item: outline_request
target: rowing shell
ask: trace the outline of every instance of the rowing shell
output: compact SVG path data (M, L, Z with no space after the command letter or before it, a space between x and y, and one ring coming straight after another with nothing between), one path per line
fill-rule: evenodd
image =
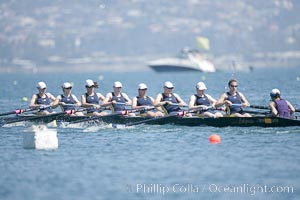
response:
M143 117L137 116L133 117L120 115L108 115L104 116L98 117L96 121L99 122L117 124L123 124L127 125L132 124L139 124L139 122L145 124L156 125L160 125L171 124L187 126L203 126L224 127L228 126L249 127L253 126L268 127L277 127L296 126L300 126L300 120L296 119L291 119L272 117L265 117L261 116L255 117L231 117L213 118L191 117L171 116L167 117L155 118ZM52 115L42 116L21 116L1 118L1 124L3 125L8 123L12 123L20 121L28 121L36 123L49 123L54 120L65 122L74 122L83 120L88 121L87 119L95 120L91 117L87 116L71 116L67 115L61 116Z

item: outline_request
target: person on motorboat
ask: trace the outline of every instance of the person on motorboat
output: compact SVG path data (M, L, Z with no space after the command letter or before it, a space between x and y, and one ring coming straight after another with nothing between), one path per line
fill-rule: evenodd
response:
M156 109L153 105L154 103L154 99L151 97L146 95L147 91L148 88L146 84L142 83L141 82L138 86L138 96L135 96L132 101L132 109L141 109L140 113L142 117L143 115L151 117L160 117L165 115L160 111Z
M113 92L111 92L107 93L105 100L103 101L103 105L110 105L111 107L112 113L126 111L126 106L130 106L132 103L132 102L126 93L121 92L123 86L121 82L117 81L116 80L113 84ZM127 114L132 116L136 114L133 113L127 113Z
M178 115L178 114L182 115L183 111L180 107L188 106L187 105L181 98L178 94L172 92L174 88L174 86L172 82L168 81L164 83L164 92L158 94L155 100L154 106L161 106L166 115ZM189 113L185 114L184 112L184 115L191 116Z
M50 93L46 93L46 91L47 87L45 82L38 82L38 84L36 86L37 90L38 88L38 93L33 95L30 102L30 108L34 108L41 107L44 109L39 109L36 114L47 115L55 113L57 113L52 109L53 103L54 100L55 102L55 97Z
M64 82L66 83L63 83L62 88L63 94L57 96L54 102L53 103L53 107L57 107L59 104L63 112L70 112L71 115L82 116L83 116L83 113L81 112L73 112L75 111L75 107L77 107L81 106L81 104L80 102L74 94L71 94L72 86L72 84L68 82Z
M245 112L243 109L250 105L246 98L245 97L242 93L237 91L238 83L239 82L235 79L231 79L228 83L229 91L225 93L224 92L215 104L216 107L219 107L223 105L226 105L227 113L228 111L230 112L230 116L237 117L251 117L251 115L250 114Z
M102 103L105 99L105 98L101 93L97 92L95 92L95 88L97 88L99 87L98 83L90 79L88 79L87 81L86 79L85 85L87 92L81 95L81 101L82 107L88 108L87 109L87 114L89 115L98 116L102 116L107 115L107 113L99 108L101 107L100 103L102 100Z
M219 117L223 117L222 113L214 111L216 100L209 95L204 93L207 88L204 82L198 82L196 85L196 94L195 94L190 97L189 104L189 109L191 110L195 110L200 116L217 118Z
M291 114L295 112L295 109L292 104L288 101L282 98L281 99L281 95L280 90L276 89L272 89L271 94L270 92L271 101L269 104L269 108L270 106L272 116L280 117L285 118L291 118Z

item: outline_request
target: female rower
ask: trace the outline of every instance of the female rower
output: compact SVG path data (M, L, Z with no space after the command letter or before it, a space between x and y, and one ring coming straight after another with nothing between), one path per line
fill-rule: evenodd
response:
M55 97L50 93L46 93L46 89L47 87L45 83L46 82L38 82L37 86L36 86L39 92L38 93L33 95L30 102L30 108L44 107L44 109L40 109L37 113L38 114L46 115L56 113L50 108L53 106L53 102L55 99Z
M290 118L292 113L296 112L295 111L295 109L290 102L281 98L281 95L279 90L277 89L273 89L270 94L271 100L270 104L269 102L269 108L270 106L272 116L287 118Z
M138 85L138 96L134 97L132 101L132 109L140 109L145 108L145 110L140 111L141 115L144 115L152 117L159 117L163 116L163 113L161 111L157 110L156 111L154 105L153 107L154 101L155 100L151 97L146 95L147 89L147 85L143 83L142 83Z
M130 99L126 93L123 93L121 92L122 88L123 87L121 82L117 81L113 83L113 92L107 93L106 97L103 103L105 105L109 105L110 103L111 107L112 113L117 112L124 111L126 110L125 106L128 106L132 104L131 100ZM128 113L132 116L135 114L133 113Z
M87 113L88 115L101 116L107 115L107 113L103 111L100 110L100 101L104 101L105 97L100 93L96 93L94 90L94 88L98 88L99 87L98 83L93 81L94 80L87 79L86 82L85 86L87 91L86 93L82 94L81 98L81 102L82 106L88 108L87 111Z
M231 79L230 81L229 79L228 85L230 89L229 92L222 94L218 101L215 104L216 108L225 104L227 108L230 112L230 115L236 117L250 117L252 116L248 113L244 112L243 108L245 108L250 105L244 95L240 92L237 91L238 83L239 82L235 79Z
M197 112L203 116L208 117L218 118L219 117L223 117L223 115L219 112L214 111L216 100L209 95L204 93L207 88L206 85L202 82L198 82L196 86L196 94L192 95L190 98L189 105L189 109L195 109ZM212 109L208 108L211 107Z
M170 115L174 115L179 113L183 111L179 108L186 105L186 103L182 100L178 94L174 93L172 93L172 91L174 88L173 84L170 82L168 81L164 83L164 92L157 95L154 106L162 106L163 109L166 114Z
M57 96L53 104L53 107L60 105L63 112L70 111L75 111L75 107L78 107L82 105L74 94L71 94L72 85L68 82L65 82L62 86L62 88L63 94ZM75 113L70 113L73 115L79 116L83 116L83 113L81 112L77 112Z

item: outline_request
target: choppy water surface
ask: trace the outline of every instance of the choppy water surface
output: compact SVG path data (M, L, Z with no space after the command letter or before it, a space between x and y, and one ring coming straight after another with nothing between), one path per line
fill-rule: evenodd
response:
M0 153L1 157L0 168L0 199L186 199L300 199L300 159L299 155L300 137L300 127L278 128L269 128L251 127L247 128L229 127L224 128L206 127L189 127L168 125L160 126L152 126L140 125L128 128L124 127L112 128L104 125L92 127L82 127L78 126L58 128L59 148L51 151L37 150L27 150L22 148L22 134L26 127L22 126L2 127L0 137ZM123 82L125 92L131 96L135 95L137 84L141 82L147 83L149 87L149 94L153 96L162 91L162 83L167 80L173 81L177 93L181 95L186 102L194 91L194 84L204 78L208 88L207 92L216 98L224 91L229 78L234 77L239 78L239 88L252 104L267 105L269 99L268 95L271 88L276 87L282 90L283 95L298 108L300 107L299 90L299 83L300 71L296 69L288 70L258 70L251 73L230 73L200 74L192 73L182 74L160 75L151 72L118 74L109 73L74 75L62 76L44 75L40 76L34 75L1 75L1 86L0 111L5 112L19 107L24 108L28 106L28 102L22 102L21 98L25 96L29 98L35 91L35 83L42 79L46 81L49 91L56 95L60 93L60 85L65 81L73 81L75 85L72 91L79 97L84 91L84 82L86 78L97 79L99 75L104 78L100 83L100 92L105 94L111 90L112 82L116 80ZM213 133L217 133L223 139L219 145L213 145L208 142L208 138Z

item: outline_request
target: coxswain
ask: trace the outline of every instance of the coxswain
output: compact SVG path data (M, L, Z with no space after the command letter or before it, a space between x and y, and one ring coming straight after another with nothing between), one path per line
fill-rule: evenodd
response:
M291 118L291 114L295 112L295 109L290 102L282 98L281 99L281 95L280 90L276 89L273 89L270 94L271 100L269 104L269 108L270 106L272 116L280 117L285 118Z

